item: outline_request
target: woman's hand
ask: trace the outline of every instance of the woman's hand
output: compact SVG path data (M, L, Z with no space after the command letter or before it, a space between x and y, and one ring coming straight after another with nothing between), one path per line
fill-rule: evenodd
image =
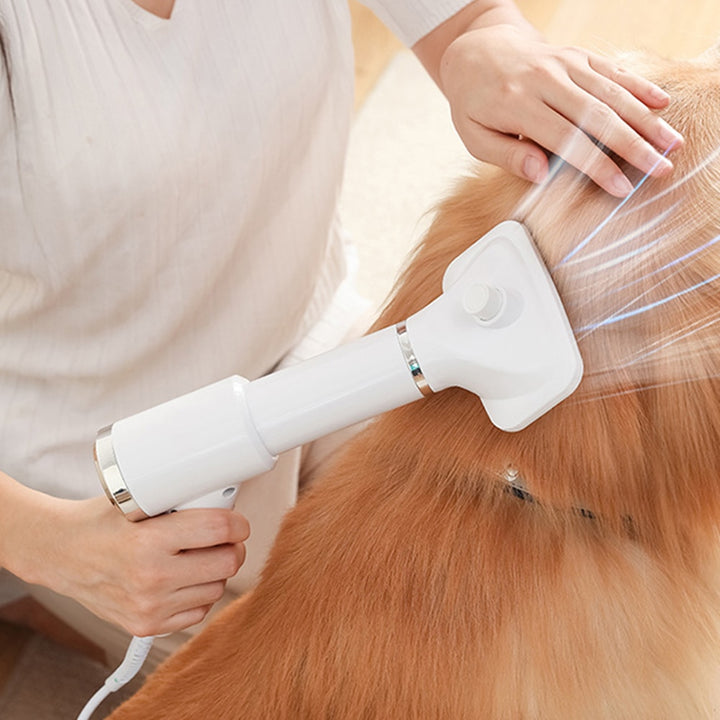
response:
M669 97L651 82L623 70L607 59L581 49L553 46L511 25L496 25L468 31L451 43L443 56L440 71L441 85L450 102L454 122L459 134L472 154L535 182L541 181L548 172L547 150L562 157L614 196L626 196L632 188L630 182L608 155L590 139L589 135L642 171L660 175L672 170L672 164L656 148L665 151L682 142L681 136L650 110L666 106Z
M78 601L97 615L141 636L173 632L200 622L215 602L222 597L226 581L237 572L246 557L243 543L249 536L249 522L237 512L220 509L192 509L133 523L116 510L104 496L84 501L60 500L16 485L9 495L15 499L13 516L2 530L0 559L9 570L28 582L41 584Z
M602 56L577 48L551 45L526 21L512 0L475 0L415 44L412 48L449 100L454 124L467 149L477 157L537 183L544 179L548 171L547 152L558 155L593 179L596 183L615 196L623 197L633 189L628 179L593 138L643 172L662 175L672 170L672 164L663 154L682 143L682 137L652 111L666 107L670 97L656 85L621 68Z

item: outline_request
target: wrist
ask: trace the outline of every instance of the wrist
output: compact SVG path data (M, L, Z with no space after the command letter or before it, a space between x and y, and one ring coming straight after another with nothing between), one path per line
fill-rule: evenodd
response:
M474 32L495 28L499 30L503 26L516 32L531 41L544 41L540 32L526 19L511 0L475 0L417 42L412 49L443 93L447 95L442 76L448 65L452 63L452 58L461 56L465 50L459 50L458 46L465 47L464 36Z

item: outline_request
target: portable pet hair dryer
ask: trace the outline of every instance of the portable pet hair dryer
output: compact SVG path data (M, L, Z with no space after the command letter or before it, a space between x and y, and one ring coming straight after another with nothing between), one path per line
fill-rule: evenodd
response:
M506 431L520 431L573 392L583 375L582 361L560 298L526 228L518 222L505 221L494 228L453 261L444 275L441 296L405 321L308 360L253 381L234 376L115 423L98 434L94 452L101 481L108 496L132 521L187 507L232 506L238 483L271 469L279 453L453 385L478 394L493 424Z
M404 322L251 382L236 375L122 420L99 432L94 451L101 482L110 498L132 521L191 506L232 506L237 484L272 468L279 453L450 386L459 386L479 396L493 424L506 431L521 430L570 394L582 377L582 361L560 298L527 230L519 222L503 221L452 262L444 275L442 295Z

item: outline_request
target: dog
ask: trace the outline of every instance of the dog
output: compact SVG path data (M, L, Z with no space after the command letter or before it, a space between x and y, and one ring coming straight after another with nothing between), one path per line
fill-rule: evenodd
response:
M455 388L390 412L369 424L287 515L256 590L223 610L207 628L151 675L142 689L110 716L112 720L161 719L270 720L670 720L712 718L720 703L720 242L720 48L691 61L672 61L636 55L623 63L664 87L674 100L662 114L686 139L673 156L675 171L667 178L645 178L623 164L638 189L624 202L609 196L568 166L554 165L551 179L539 188L498 171L483 171L463 180L441 208L375 327L385 327L408 317L439 295L442 275L451 260L500 221L516 218L529 228L561 295L585 364L584 380L573 395L520 433L504 433L492 426L476 396Z

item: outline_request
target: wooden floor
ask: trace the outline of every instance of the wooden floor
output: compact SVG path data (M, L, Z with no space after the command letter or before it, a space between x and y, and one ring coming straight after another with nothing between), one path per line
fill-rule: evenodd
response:
M0 691L1 691L27 643L32 636L32 631L18 626L0 622Z
M700 52L720 39L720 8L717 0L517 0L518 5L530 20L553 42L580 45L602 52L620 49L644 48L672 57L688 57ZM402 46L374 17L369 11L354 0L350 0L353 16L356 53L356 107L360 106L387 64ZM0 623L0 690L32 633L12 625Z

